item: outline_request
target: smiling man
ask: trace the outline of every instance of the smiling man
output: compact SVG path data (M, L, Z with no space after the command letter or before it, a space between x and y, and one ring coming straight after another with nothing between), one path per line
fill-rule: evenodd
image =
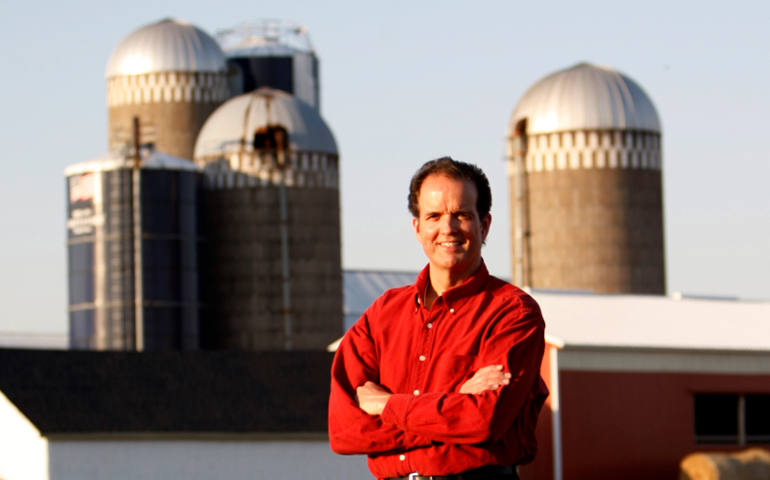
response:
M478 167L446 157L425 163L412 178L408 199L414 231L429 260L414 284L390 290L377 299L343 338L333 362L329 411L329 432L331 448L340 454L367 454L370 471L378 478L469 480L518 478L516 466L533 459L536 449L534 431L538 413L548 393L539 373L544 346L544 323L537 303L520 289L489 275L480 252L491 225L491 194L487 178Z

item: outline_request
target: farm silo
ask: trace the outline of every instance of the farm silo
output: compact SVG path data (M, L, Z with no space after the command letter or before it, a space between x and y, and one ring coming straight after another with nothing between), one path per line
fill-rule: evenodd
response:
M201 130L195 149L195 162L204 168L204 193L205 251L202 298L206 305L202 327L203 348L262 350L267 349L322 349L342 333L338 156L335 140L328 126L312 106L280 90L262 88L229 100L214 112Z
M198 194L200 171L192 162L143 148L139 155L113 153L97 159L72 165L66 169L68 200L67 240L68 250L70 347L76 349L117 350L154 350L193 349L198 347L198 272L197 245L199 241Z
M284 91L311 105L316 109L320 110L319 83L319 61L313 49L307 32L305 28L292 22L275 20L263 20L239 25L233 28L219 31L216 36L227 57L228 73L228 80L232 96L252 91L262 87L269 87Z
M138 29L127 36L112 52L106 68L109 151L116 150L131 139L133 117L139 117L144 130L143 137L154 142L157 149L171 155L191 160L195 141L200 129L208 115L228 97L225 73L226 66L224 54L216 41L206 33L194 26L175 19L165 19Z
M508 159L513 255L513 282L537 288L586 290L609 293L616 292L661 294L665 292L662 184L661 173L661 127L655 107L641 87L629 77L613 69L582 63L551 74L538 81L522 96L512 115L508 130Z

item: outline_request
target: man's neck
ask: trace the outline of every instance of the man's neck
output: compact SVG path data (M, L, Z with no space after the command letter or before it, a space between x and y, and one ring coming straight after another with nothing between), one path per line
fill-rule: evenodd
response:
M434 269L432 265L429 268L429 276L424 295L424 304L426 308L430 309L434 300L443 294L447 290L461 284L471 276L478 269L481 264L481 259L475 266L467 271L458 274L442 269Z

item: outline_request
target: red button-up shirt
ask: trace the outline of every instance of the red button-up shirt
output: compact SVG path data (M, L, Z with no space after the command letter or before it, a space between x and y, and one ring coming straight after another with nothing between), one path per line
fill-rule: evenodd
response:
M428 266L420 273L415 284L390 290L375 301L343 338L333 361L329 410L329 434L332 451L344 454L368 454L370 471L379 478L402 476L415 472L425 475L453 474L487 465L515 465L531 460L536 450L534 431L538 413L548 393L539 373L544 347L544 322L537 303L523 291L490 275L483 263L476 273L462 284L446 291L427 309L419 302L428 280ZM509 385L477 394L459 394L459 389L479 368L500 363L512 377ZM368 415L356 403L356 389L368 380L377 383L392 393L381 415Z

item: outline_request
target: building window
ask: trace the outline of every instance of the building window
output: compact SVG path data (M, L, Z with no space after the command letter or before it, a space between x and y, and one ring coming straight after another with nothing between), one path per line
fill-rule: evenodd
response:
M734 394L696 394L694 399L695 415L695 443L738 443L738 402L739 396Z
M746 442L751 444L755 443L770 444L770 394L746 394L745 399L746 431Z
M770 444L770 394L736 394L714 393L700 393L694 395L695 427L695 443L700 444Z

